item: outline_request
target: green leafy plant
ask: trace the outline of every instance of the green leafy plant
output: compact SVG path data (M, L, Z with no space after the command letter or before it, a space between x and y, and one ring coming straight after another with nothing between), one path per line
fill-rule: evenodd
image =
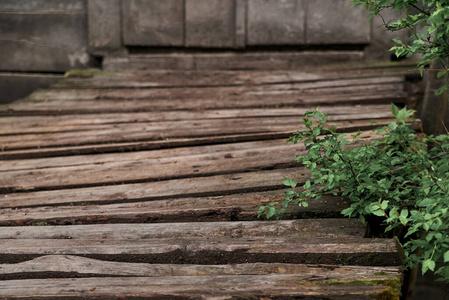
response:
M349 135L337 132L336 126L326 127L327 116L318 109L306 112L302 122L305 126L305 130L296 132L288 141L295 144L303 141L306 147L307 155L295 158L306 168L310 170L310 179L305 182L300 190L297 182L293 179L286 178L283 183L292 189L287 190L284 203L273 202L259 208L259 216L265 214L267 218L282 216L290 205L308 206L308 201L330 194L348 197L352 204L341 212L347 217L358 217L364 222L366 217L377 217L385 226L385 232L394 234L402 244L405 254L405 266L411 269L422 263L422 272L434 271L449 283L449 264L444 265L437 269L435 263L439 261L449 262L449 135L442 135L437 137L418 135L410 127L414 111L392 105L392 111L395 121L376 130L380 137L368 143L359 139L361 132Z
M353 5L357 7L363 5L370 11L371 17L377 15L382 16L382 12L386 10L393 10L397 12L403 12L404 17L393 20L387 20L383 19L385 28L389 31L407 30L410 34L410 43L404 43L403 41L395 39L396 45L391 49L399 57L403 56L409 57L416 53L422 56L417 65L422 72L427 64L433 61L437 61L441 63L443 67L438 74L439 78L448 72L449 42L448 40L449 36L449 0L352 0ZM437 92L438 95L448 88L445 83Z

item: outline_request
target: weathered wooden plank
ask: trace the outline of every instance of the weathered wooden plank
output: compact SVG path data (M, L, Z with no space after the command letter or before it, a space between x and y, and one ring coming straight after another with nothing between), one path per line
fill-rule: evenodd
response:
M300 182L305 181L308 173L301 168L291 168L289 169L282 169L211 176L206 179L201 177L193 178L179 179L156 182L116 185L96 187L47 191L21 193L7 194L0 195L0 207L5 208L25 207L45 205L53 205L86 204L122 202L136 202L152 200L158 200L170 198L184 198L196 196L207 196L233 194L254 191L262 191L273 190L283 188L282 182L285 177L295 178Z
M305 238L324 237L328 238L345 237L351 238L364 236L366 226L357 219L335 218L328 219L308 219L273 221L259 221L205 222L199 223L195 222L162 224L106 224L84 225L52 226L37 226L3 227L0 233L0 240L9 239L50 239L109 240L134 240L157 239L192 238L205 237L227 237L231 238L250 237L288 237Z
M142 88L136 89L125 88L119 89L115 88L95 89L90 88L85 90L73 89L55 89L33 94L30 98L32 102L42 101L46 102L54 98L73 99L81 99L85 100L94 99L112 99L116 100L125 99L142 99L146 100L177 99L205 99L219 96L228 98L239 95L242 100L257 93L262 94L281 94L290 95L293 93L298 96L305 96L319 94L328 96L338 94L355 94L369 91L374 92L381 92L402 90L405 82L403 78L397 77L391 77L388 81L384 82L377 80L372 83L361 80L341 81L335 81L315 82L299 84L287 82L280 84L257 86L246 86L184 88L180 87L172 88L166 88L146 89Z
M143 129L148 132L155 132L168 133L181 126L184 131L197 131L204 132L206 136L211 131L215 131L221 135L230 131L231 134L235 134L235 127L239 128L241 133L252 132L256 133L259 132L272 131L272 127L280 126L291 127L291 124L300 125L300 114L291 116L265 117L254 116L218 119L184 119L168 121L154 121L150 119L139 122L136 121L100 124L82 124L68 128L65 126L58 126L58 124L53 124L49 132L39 127L35 129L43 131L41 132L17 132L23 136L20 140L26 140L28 136L32 136L41 134L60 133L64 133L68 134L75 131L77 135L83 134L88 135L94 131L100 133L110 131L116 128L121 131L126 131L132 133L135 131ZM375 112L344 115L335 115L329 116L329 122L348 121L356 120L358 121L391 118L391 112L384 111L382 112ZM8 140L8 136L13 136L13 134L7 134L4 136L0 135L0 142L3 140ZM97 119L101 119L102 115L97 115ZM221 128L227 125L227 129ZM231 127L231 123L236 125ZM216 131L221 129L222 132ZM283 131L290 129L286 128Z
M226 101L218 101L223 98L218 94L209 98L189 101L185 99L173 99L169 101L165 99L148 99L149 101L145 101L132 99L111 101L106 99L92 100L64 100L62 96L57 99L50 100L43 102L18 102L13 105L5 105L0 107L0 114L5 116L12 115L37 114L57 114L98 113L132 112L153 111L221 109L240 108L252 108L307 107L321 105L354 105L385 104L393 102L398 103L405 103L407 100L407 94L401 91L397 91L391 92L377 92L373 94L346 94L325 96L313 95L305 96L299 94L295 91L278 92L257 94L245 96L235 94L226 97Z
M361 282L356 279L346 281L335 281L313 277L305 278L301 275L281 274L271 275L202 276L190 277L183 276L150 278L146 277L111 278L84 278L44 280L36 279L5 281L0 282L0 297L11 299L75 299L81 297L85 299L115 299L119 298L132 299L140 298L153 299L216 299L220 297L221 299L246 298L250 295L256 299L284 299L293 298L316 299L322 298L331 299L372 299L384 294L393 295L391 299L400 299L394 296L400 294L396 287L392 292L391 282L399 286L401 281L399 276L390 281L378 276L366 282Z
M302 72L284 72L280 73L266 72L245 72L241 73L203 72L137 72L120 74L114 72L112 76L107 76L108 72L96 77L86 78L70 78L70 72L69 77L51 86L58 89L77 87L77 89L87 88L92 89L112 88L116 89L125 88L137 88L141 89L150 88L175 88L180 87L185 89L196 88L219 87L232 87L256 85L272 85L288 83L297 88L304 89L310 89L377 84L388 84L396 82L401 83L405 82L403 76L384 76L361 78L323 78L322 74L318 74Z
M292 132L306 128L299 121L298 117L273 118L249 118L213 120L204 120L168 122L155 122L128 124L92 125L89 130L71 132L32 134L26 134L20 135L20 140L15 135L0 136L0 147L3 151L36 148L54 147L109 143L115 143L162 140L175 138L198 137L251 134ZM377 125L372 123L369 115L362 116L352 115L350 116L333 116L328 122L329 127L335 125L342 131L352 131L372 129L376 127L385 125L393 119L389 117L376 119Z
M155 156L148 152L138 155L131 155L132 160L126 159L121 162L110 157L108 162L97 160L89 164L85 161L82 165L72 166L66 165L58 167L50 167L44 159L41 168L12 171L6 171L0 172L0 191L19 191L62 188L143 182L172 179L216 175L277 168L292 166L296 166L295 157L307 154L304 144L288 145L283 141L278 140L276 144L272 144L260 142L243 146L253 146L252 148L240 149L234 145L230 147L206 147L206 149L198 150L198 154L194 154L195 150L191 150L191 154L186 153L182 154L183 149L159 151ZM364 138L368 142L373 138L380 137L376 135L364 134Z
M268 117L272 118L302 116L306 111L315 109L315 107L299 108L277 108L255 109L244 109L234 110L230 109L222 110L184 111L141 112L131 113L80 114L76 115L52 115L30 116L3 116L0 120L0 135L6 135L24 133L42 133L60 131L73 131L80 126L144 122L168 121L191 120L205 120L214 119ZM379 117L384 117L391 109L391 105L381 105L353 106L320 106L320 110L331 116L336 115L365 115L370 114L372 119Z
M0 159L4 160L37 158L48 157L91 154L138 151L173 148L180 147L186 147L232 143L252 141L261 141L277 139L286 139L292 135L292 131L281 131L283 132L265 133L255 133L234 135L203 137L196 137L176 139L171 138L162 140L141 142L113 143L89 145L74 145L58 147L31 149L16 150L4 149L0 153ZM367 130L372 128L371 126L366 128L340 128L339 130L343 132L354 132L354 130ZM413 128L419 128L418 122Z
M292 131L284 132L234 135L193 138L169 139L144 142L112 143L91 145L67 146L46 148L40 149L9 150L3 149L0 153L0 159L4 160L17 159L23 159L60 156L79 155L103 153L108 153L152 150L161 149L165 149L181 147L187 147L209 145L213 145L251 141L263 141L273 139L285 139L291 136Z
M239 237L188 237L144 239L134 240L105 238L101 239L70 239L63 235L60 239L3 239L0 259L0 263L11 262L19 262L45 255L75 255L98 259L131 262L160 263L164 262L196 264L227 264L260 262L283 263L340 264L347 265L389 266L401 264L401 259L394 239L369 239L350 237L297 237L293 236Z
M306 154L298 152L294 147L285 146L271 149L258 149L254 151L238 151L223 153L199 155L120 163L109 163L102 165L90 165L33 170L2 172L0 180L0 192L15 191L28 191L46 189L81 187L139 182L158 181L162 180L226 174L283 167L296 166L297 164L294 160L297 154Z
M223 265L159 264L131 263L108 261L102 261L83 257L67 255L49 255L14 264L2 264L0 271L0 277L18 277L22 279L32 273L36 279L48 276L48 272L55 273L50 277L64 277L64 274L70 273L92 277L96 275L158 277L181 276L205 276L228 275L258 275L281 274L294 274L303 277L303 280L336 280L342 281L359 280L380 280L395 279L399 276L401 271L400 267L390 266L377 267L373 266L354 266L287 264L280 263L276 264L263 263Z
M70 167L93 164L103 164L113 162L135 162L144 160L186 156L214 153L227 152L226 154L233 151L242 151L246 150L260 153L260 149L275 147L281 147L286 146L286 139L274 139L272 140L266 140L250 142L230 143L192 147L183 147L149 151L126 152L118 154L114 153L110 154L101 154L91 155L59 157L19 160L13 160L3 161L0 165L0 172L7 171L27 170L48 168L65 167ZM364 131L359 138L367 141L381 137L374 131ZM304 148L301 144L295 145L290 144L290 147L294 147L299 150ZM346 139L351 140L350 135Z
M271 147L286 146L286 139L276 139L274 140L268 140L249 142L232 143L200 146L196 147L187 147L171 148L159 150L130 152L120 153L90 155L61 157L57 157L22 160L24 159L4 161L0 164L0 171L28 170L33 169L52 168L59 167L76 166L92 164L102 164L112 162L133 162L150 159L173 158L177 157L213 153L239 151L254 149L259 149ZM372 135L367 135L367 138L375 137L373 132Z
M397 90L393 92L381 92L373 94L348 94L325 96L313 95L307 96L297 95L298 93L294 91L255 94L244 96L234 95L226 96L227 101L216 101L223 98L219 95L209 98L192 101L186 101L186 99L173 99L169 101L157 99L146 101L130 99L126 100L116 100L112 101L107 99L91 100L84 100L80 102L79 100L70 101L62 99L62 97L58 100L50 100L40 103L15 103L14 106L3 106L0 111L3 115L26 114L64 114L89 113L139 112L155 110L159 111L184 110L246 108L261 108L298 107L324 105L355 105L384 104L393 102L398 103L404 103L407 99L407 95L403 92Z
M399 89L403 89L404 79L393 77L391 81L379 83L374 82L370 84L362 80L358 82L351 81L351 82L346 81L330 83L328 81L315 83L309 83L297 84L289 82L259 86L250 86L246 85L242 86L218 87L184 88L180 87L174 88L143 88L139 89L135 88L125 88L119 89L115 88L95 89L50 89L33 93L26 101L19 102L45 102L55 98L67 100L72 99L83 100L106 99L145 99L149 100L166 99L176 99L181 98L200 99L209 98L214 96L225 97L231 97L238 95L242 98L255 92L288 93L293 91L298 95L306 96L311 93L316 94L317 91L324 95L359 93L364 90L395 91Z
M0 226L42 225L58 225L126 223L156 223L220 221L251 221L258 220L257 215L258 210L261 205L266 205L270 202L281 202L285 199L282 189L273 191L261 192L239 193L231 195L211 196L184 198L171 198L160 200L133 202L134 203L105 204L99 205L92 204L57 206L41 206L29 208L3 208L0 212ZM309 201L309 207L291 206L284 215L284 219L319 218L333 218L342 217L341 211L350 205L349 200L341 197L324 197L317 200Z

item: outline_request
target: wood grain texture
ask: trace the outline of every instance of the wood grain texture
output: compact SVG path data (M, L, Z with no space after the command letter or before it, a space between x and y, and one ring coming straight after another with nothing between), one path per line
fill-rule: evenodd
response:
M45 203L29 208L13 207L0 210L0 226L45 225L105 224L116 223L157 223L223 221L248 221L261 220L256 216L260 205L266 205L270 202L283 201L285 195L281 189L265 192L253 192L228 195L179 198L173 197L168 199L112 204L104 204L72 203L73 205L46 206ZM341 211L349 205L348 199L337 197L325 197L310 202L308 207L291 206L284 216L284 219L292 219L342 217Z
M365 143L381 137L371 130L391 121L389 103L406 104L412 99L406 86L407 80L414 76L409 64L378 64L359 62L285 71L152 71L105 73L94 71L72 72L60 83L9 105L0 106L0 299L292 299L370 299L383 296L398 299L402 277L400 249L393 239L364 238L366 226L357 220L342 218L340 211L351 204L348 199L330 195L309 203L308 207L291 206L281 220L266 220L257 216L259 207L272 202L283 202L286 188L282 183L285 177L297 180L299 187L310 178L310 172L293 160L296 156L307 154L304 144L286 145L284 140L298 129L302 130L301 115L319 105L329 116L329 125L336 124L341 132L353 133L362 129ZM210 57L198 65L199 70L217 62ZM253 57L253 62L261 62L262 56ZM411 126L418 129L419 121Z
M0 282L0 297L26 299L30 298L35 299L75 299L81 296L86 299L112 299L117 298L134 299L138 298L155 299L217 299L217 297L224 299L251 297L271 299L286 299L294 297L306 298L347 299L371 299L375 296L380 294L389 288L388 281L380 279L377 285L362 284L344 285L322 283L311 280L304 282L302 275L273 275L210 276L198 276L194 277L176 276L151 278L141 277L116 278L112 277L100 278L96 277L92 278L62 279L43 280L35 279ZM302 286L293 283L304 283Z

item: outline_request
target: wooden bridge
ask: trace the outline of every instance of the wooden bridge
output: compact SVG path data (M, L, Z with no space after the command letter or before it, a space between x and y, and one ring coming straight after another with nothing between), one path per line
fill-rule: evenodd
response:
M305 208L292 208L284 220L268 221L256 218L258 207L271 201L282 201L284 188L282 182L285 175L304 183L309 173L293 160L306 151L302 145L287 145L284 140L300 127L300 116L318 105L330 116L330 123L347 132L364 130L364 139L377 138L371 131L374 121L382 125L390 121L390 103L413 103L416 90L406 79L417 74L409 64L371 64L359 62L315 68L307 67L294 71L148 71L113 73L90 71L72 71L65 80L13 104L0 106L0 226L0 299L140 299L144 298L171 299L398 299L402 281L401 258L395 240L365 237L365 225L356 220L342 218L339 212L348 205L348 200L336 197L322 199Z

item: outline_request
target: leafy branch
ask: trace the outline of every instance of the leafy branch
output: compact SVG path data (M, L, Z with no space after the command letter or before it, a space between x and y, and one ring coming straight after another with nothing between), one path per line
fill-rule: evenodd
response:
M304 142L308 154L295 159L311 171L311 177L298 190L298 184L295 180L286 178L283 183L290 188L285 193L284 203L273 202L259 208L259 216L265 215L269 218L276 217L281 218L290 205L308 206L308 202L329 194L345 196L351 201L351 205L343 210L342 214L349 217L359 217L363 223L366 216L377 216L387 225L386 232L406 232L398 237L406 253L405 266L411 268L421 264L423 273L429 270L433 271L449 283L449 264L436 269L436 261L449 262L449 161L447 157L449 150L449 135L443 135L435 137L417 135L409 126L414 111L392 105L392 114L396 121L376 130L382 137L367 144L358 139L361 132L353 134L348 138L346 134L338 133L336 126L326 127L328 117L318 109L306 112L302 122L305 126L305 130L296 132L287 141L294 143Z
M356 7L363 5L371 14L371 17L375 16L379 16L383 19L384 27L389 31L396 31L405 30L410 33L410 40L405 43L399 39L394 39L397 45L389 49L395 52L397 57L409 57L415 54L420 54L421 58L418 62L418 67L422 73L427 65L434 60L440 62L443 67L438 74L439 78L448 73L449 61L449 31L448 27L449 19L449 0L351 0L352 4ZM403 17L387 21L382 17L381 13L387 10L392 10L403 13ZM436 91L437 95L442 93L448 88L446 83L441 88Z

